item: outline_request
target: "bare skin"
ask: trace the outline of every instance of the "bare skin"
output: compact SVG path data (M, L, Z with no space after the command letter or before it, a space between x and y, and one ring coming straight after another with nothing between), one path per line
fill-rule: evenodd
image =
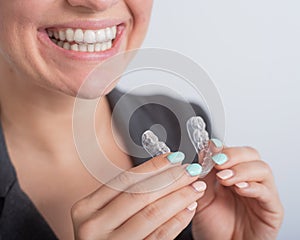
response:
M199 207L193 221L193 230L194 236L198 236L197 239L252 239L271 240L276 238L282 222L283 216L283 208L275 184L271 169L261 158L257 150L250 147L225 147L221 152L226 155L228 159L225 163L215 166L215 168L205 179L209 189L203 199L199 200Z
M113 139L111 128L111 114L105 96L98 106L96 114L97 122L95 127L99 142L111 161L116 165L133 173L151 172L149 179L143 178L136 180L124 173L113 178L110 182L124 185L124 189L113 189L96 181L83 166L79 159L73 139L72 124L72 114L75 96L88 73L100 63L88 57L83 60L75 60L51 44L44 44L39 40L40 28L47 26L57 26L80 20L89 24L94 21L122 20L126 27L119 51L124 51L140 47L148 26L152 4L152 0L61 0L29 1L18 0L10 1L0 0L0 75L0 94L1 120L10 156L17 173L20 184L58 237L60 239L174 239L193 218L193 235L195 239L242 239L276 239L283 216L283 209L278 196L270 168L261 160L257 151L250 148L224 148L224 153L228 154L228 162L217 166L206 180L207 186L195 176L190 176L183 166L169 163L166 155L154 158L133 169L129 157L119 149ZM175 183L158 191L135 194L124 190L142 190L161 180L167 180ZM232 170L235 174L230 178L225 180L220 177L222 170ZM104 87L108 80L104 78L100 80ZM248 187L241 189L236 186L241 183ZM201 188L195 188L194 183Z
M30 198L43 216L60 239L73 239L73 228L70 210L73 204L99 187L102 184L94 178L86 169L82 164L77 154L73 138L72 127L72 115L68 115L65 106L59 106L59 98L65 97L56 95L58 105L49 104L53 109L45 108L42 104L43 100L34 95L32 91L24 91L24 87L20 93L14 94L19 98L16 102L16 97L11 98L9 92L10 85L0 82L1 100L5 99L5 104L1 104L1 120L10 157L18 175L18 179L23 190ZM112 136L110 120L111 114L107 101L104 98L99 107L99 115L98 138L104 150L109 156L110 159L116 159L114 163L123 169L129 169L132 165L129 157L118 148ZM54 108L57 118L49 117ZM72 112L72 105L70 105L69 112ZM18 113L17 117L14 113ZM39 104L32 104L34 102Z
M76 239L106 239L110 238L121 239L124 235L124 230L117 229L111 232L112 237L108 235L105 226L109 221L104 219L105 223L93 224L96 228L90 230L90 221L84 224L88 214L92 219L95 214L93 206L102 207L101 202L107 202L112 196L116 196L120 193L96 181L81 164L75 151L74 142L69 145L74 147L63 149L71 149L69 157L66 151L57 154L45 145L40 144L37 148L36 137L39 133L26 124L33 114L29 114L30 106L26 106L27 112L24 111L23 120L19 123L14 118L10 119L8 114L18 111L9 111L20 104L15 105L12 97L1 109L1 118L10 156L16 169L20 184L25 193L29 196L37 208L53 230L59 239L74 239L74 233ZM171 240L182 231L190 221L195 213L195 209L191 211L184 208L203 196L205 188L197 192L189 185L198 180L196 176L191 176L184 174L182 178L168 188L164 188L159 192L138 195L124 194L124 200L115 205L126 207L136 204L138 208L143 209L142 213L134 217L147 217L151 226L145 224L145 230L138 233L144 238L152 239L164 233L164 228L175 226L169 236ZM115 164L124 169L132 168L129 157L118 150L107 130L103 129L105 133L105 143L102 141L102 146L111 159L116 159ZM151 172L170 166L164 155L163 156L147 162L139 167L130 169L133 172ZM159 222L157 213L151 210L146 210L152 200L154 204L165 205L161 207L169 214L160 220L162 221L170 220L164 224ZM71 132L65 135L61 135L60 131L55 132L55 127L47 136L55 138L55 134L60 135L53 147L59 147L59 143L66 146L66 139L73 141ZM168 169L161 174L153 177L165 179L172 177L167 182L173 181L184 169L180 165L169 170L177 173L167 173ZM107 102L103 101L100 106L102 123L109 122L102 116L110 116ZM127 227L128 237L141 238L136 235L135 227ZM107 209L104 214L114 215L112 209ZM169 205L170 199L179 199L175 204ZM86 203L85 209L81 214L82 202ZM109 217L110 221L118 221L119 217L113 218ZM176 208L166 211L167 207L176 206ZM61 126L61 121L57 121L57 126ZM119 178L126 184L125 178ZM3 92L2 96L10 97ZM67 129L59 129L65 133ZM132 201L133 195L137 200ZM117 197L115 202L121 201ZM139 218L133 221L140 222ZM136 211L133 207L132 214ZM32 109L36 110L36 104ZM128 187L134 187L129 183ZM16 135L21 136L16 139ZM99 226L104 226L100 230ZM72 214L69 213L72 208Z

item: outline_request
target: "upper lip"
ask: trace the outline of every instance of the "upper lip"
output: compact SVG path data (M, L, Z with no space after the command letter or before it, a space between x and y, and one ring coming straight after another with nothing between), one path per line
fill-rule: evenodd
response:
M107 20L80 20L68 21L68 22L51 25L44 26L39 28L39 30L43 30L55 28L59 29L60 28L71 28L75 29L77 28L84 29L88 29L93 30L102 29L107 27L111 27L116 25L125 24L125 22L124 20L114 19L111 19Z

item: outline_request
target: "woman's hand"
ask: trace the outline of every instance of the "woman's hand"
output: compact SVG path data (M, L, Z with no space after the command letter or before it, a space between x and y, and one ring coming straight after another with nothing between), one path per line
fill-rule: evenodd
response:
M204 179L207 184L207 190L205 195L202 199L198 201L198 207L192 224L193 235L195 239L224 240L231 239L256 240L260 240L276 239L283 217L283 208L278 195L270 167L260 159L258 152L254 149L249 147L229 147L223 149L222 153L214 154L213 160L217 163L215 169ZM218 151L215 145L214 152Z
M204 191L206 187L205 183L197 180L200 173L200 167L198 164L188 165L179 165L185 156L181 153L175 153L167 155L166 154L152 159L116 177L108 184L104 185L88 196L76 203L72 208L71 212L74 228L75 239L89 240L96 239L174 239L189 223L194 215L198 200L204 195ZM129 173L150 173L150 175L140 174L138 178ZM154 186L161 187L153 191Z

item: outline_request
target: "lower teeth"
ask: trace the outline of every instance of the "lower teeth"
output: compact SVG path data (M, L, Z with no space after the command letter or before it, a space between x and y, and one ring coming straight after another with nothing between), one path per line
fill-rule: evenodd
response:
M55 40L57 39L52 39L50 40L58 46L67 50L83 52L98 52L105 51L112 48L112 41L102 42L104 43L87 44L83 43L75 44L77 43L71 44L69 42L59 41Z

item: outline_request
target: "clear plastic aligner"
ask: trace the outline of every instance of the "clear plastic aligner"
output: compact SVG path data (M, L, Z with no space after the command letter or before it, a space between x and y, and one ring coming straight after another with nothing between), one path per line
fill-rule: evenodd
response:
M212 159L212 154L209 149L209 135L207 131L205 129L206 125L203 119L199 116L194 116L196 117L192 117L187 121L186 125L189 137L195 149L202 160L200 163L202 167L202 172L200 176L202 178L204 177L210 172L214 165L214 161Z
M148 130L142 134L142 144L145 150L153 157L158 156L162 154L169 153L170 151L169 147L163 142L161 140L160 142L158 138L152 131Z

